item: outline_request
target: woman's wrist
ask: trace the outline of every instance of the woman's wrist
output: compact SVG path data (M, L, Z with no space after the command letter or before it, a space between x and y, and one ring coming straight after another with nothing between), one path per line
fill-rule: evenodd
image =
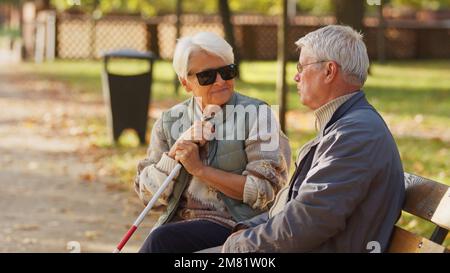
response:
M176 161L167 154L169 153L163 153L162 156L158 162L157 161L155 168L164 173L169 174L177 164L178 162Z
M200 163L200 167L199 165L193 172L192 175L199 178L203 178L206 172L206 170L208 167L208 166L201 164Z

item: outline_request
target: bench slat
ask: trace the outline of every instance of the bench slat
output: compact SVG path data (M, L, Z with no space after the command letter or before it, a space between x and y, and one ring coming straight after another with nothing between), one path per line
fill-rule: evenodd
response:
M416 235L396 226L394 229L391 239L390 245L388 251L390 253L442 253L449 252L449 250L443 246L435 243L423 237Z
M446 229L450 229L450 190L449 186L412 174L405 173L406 193L406 197L403 210L432 222Z

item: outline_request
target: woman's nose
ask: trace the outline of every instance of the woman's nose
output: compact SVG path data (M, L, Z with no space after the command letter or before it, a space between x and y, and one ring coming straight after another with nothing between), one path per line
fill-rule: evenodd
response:
M217 73L216 77L215 84L222 84L222 83L226 81L224 80L223 80L220 74L221 73Z

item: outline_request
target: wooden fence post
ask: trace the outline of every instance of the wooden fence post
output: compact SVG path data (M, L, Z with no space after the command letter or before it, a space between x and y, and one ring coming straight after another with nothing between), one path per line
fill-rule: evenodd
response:
M285 133L286 116L285 118L286 110L286 99L287 95L286 74L286 67L287 35L288 31L287 8L287 0L282 0L282 13L280 17L280 21L278 27L278 33L277 37L278 42L278 46L277 53L278 51L277 64L277 83L276 87L279 106L279 119L281 130Z

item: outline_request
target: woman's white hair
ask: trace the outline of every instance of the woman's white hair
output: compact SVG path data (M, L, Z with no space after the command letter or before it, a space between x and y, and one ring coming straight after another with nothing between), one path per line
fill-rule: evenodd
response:
M180 78L186 78L188 73L189 65L189 60L192 54L199 51L204 51L210 54L216 55L223 59L228 65L234 62L234 56L232 47L222 38L216 34L211 32L199 32L193 36L189 36L179 39L175 48L173 59L173 66L175 71Z
M349 26L335 25L330 25L312 32L299 39L295 44L300 48L307 48L312 51L312 52L317 59L317 61L327 60L331 60L336 62L340 65L344 75L344 79L350 84L363 85L366 80L369 66L369 60L366 47L363 41L363 36Z

